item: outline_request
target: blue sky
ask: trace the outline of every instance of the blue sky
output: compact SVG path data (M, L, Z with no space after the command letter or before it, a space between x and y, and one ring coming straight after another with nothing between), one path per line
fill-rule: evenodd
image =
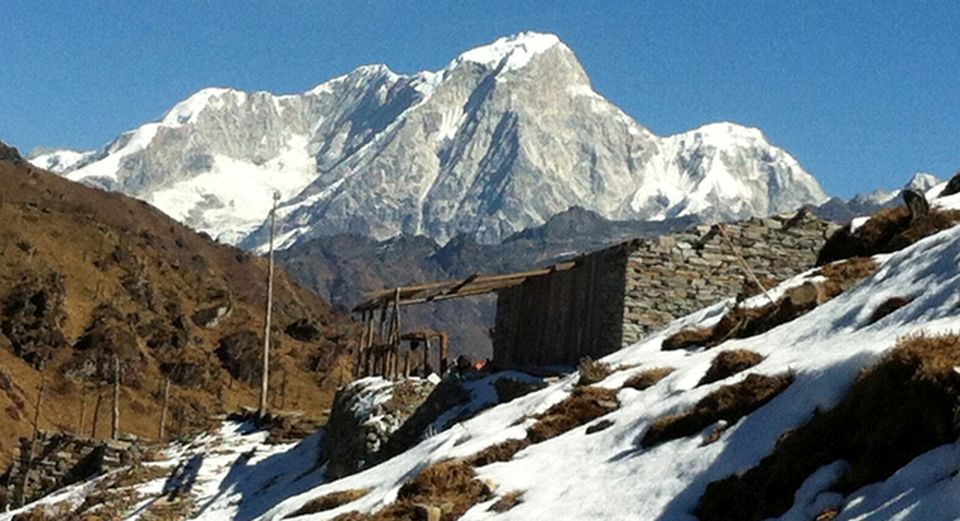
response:
M221 86L286 93L298 92L364 63L385 63L398 73L440 68L462 51L526 29L556 33L575 51L600 92L654 132L665 135L723 119L761 128L771 141L792 153L833 195L848 196L871 188L900 186L915 170L948 176L960 168L960 2L743 1L573 2L281 1L77 1L4 0L0 33L0 138L27 151L38 145L99 148L122 131L159 117L175 103L202 87Z

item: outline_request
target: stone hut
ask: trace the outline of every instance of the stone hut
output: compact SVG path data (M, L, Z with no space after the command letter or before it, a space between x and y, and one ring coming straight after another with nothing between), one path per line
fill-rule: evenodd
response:
M638 239L580 257L571 268L525 279L521 284L499 289L494 339L494 365L500 369L575 364L584 356L598 358L639 340L677 318L749 289L751 279L746 275L741 258L766 285L782 281L814 266L818 252L835 227L802 210L798 214L754 219L719 226L701 225L685 231L652 239Z

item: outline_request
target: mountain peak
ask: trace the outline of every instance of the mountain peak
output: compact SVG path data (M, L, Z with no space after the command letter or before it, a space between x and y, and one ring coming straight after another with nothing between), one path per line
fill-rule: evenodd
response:
M169 127L178 127L189 122L196 116L211 104L223 103L225 95L230 94L242 98L246 96L245 92L227 88L212 87L210 88L205 88L193 94L186 99L176 104L163 118L162 124Z
M924 192L943 182L933 174L923 172L916 172L911 178L904 187L904 189L908 189L913 188Z
M741 125L726 121L710 123L681 134L681 135L690 137L719 146L727 144L762 141L766 141L765 137L760 129Z
M545 52L557 45L564 45L556 35L536 32L523 32L514 35L500 38L490 44L472 49L463 53L451 63L450 69L464 62L472 62L494 68L506 59L505 69L514 70L524 67L536 56Z

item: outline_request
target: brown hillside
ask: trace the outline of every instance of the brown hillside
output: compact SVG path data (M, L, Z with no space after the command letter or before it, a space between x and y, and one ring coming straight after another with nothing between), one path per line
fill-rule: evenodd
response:
M113 379L112 361L115 354L122 363L121 431L152 439L156 437L164 374L173 380L169 431L173 436L198 427L212 414L256 405L262 332L266 279L266 260L209 240L138 200L82 186L31 166L0 142L0 415L0 465L10 461L16 438L30 433L33 407L42 378L49 381L40 422L41 429L77 432L83 415L83 433L89 435L96 416L98 437L109 435L110 383ZM273 338L276 346L270 376L276 407L302 409L309 415L320 415L329 404L336 385L350 376L347 342L354 326L348 319L337 315L316 295L296 285L282 270L276 272ZM97 415L94 410L98 392L104 396Z

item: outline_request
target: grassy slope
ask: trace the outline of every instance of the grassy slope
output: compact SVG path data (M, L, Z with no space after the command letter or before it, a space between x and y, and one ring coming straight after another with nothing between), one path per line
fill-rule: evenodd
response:
M262 333L266 261L215 242L188 229L148 205L131 198L82 186L17 161L0 160L0 300L6 300L12 288L26 275L61 274L65 287L64 319L59 326L69 344L55 349L52 360L40 372L15 356L6 337L0 333L0 369L11 381L11 390L0 389L0 464L10 461L17 436L28 434L39 382L45 377L50 382L40 423L41 429L77 430L82 404L86 401L85 433L90 433L96 392L105 388L102 382L78 381L64 376L65 370L79 355L73 346L90 324L95 307L108 303L122 313L131 331L146 327L152 319L169 322L176 314L186 318L189 339L185 347L147 348L143 334L136 337L137 369L124 376L121 430L149 438L156 437L162 381L160 362L191 362L204 371L205 381L197 386L173 386L174 418L172 431L198 424L207 415L256 403L256 389L248 383L236 380L223 370L213 352L222 336L244 329ZM298 286L281 269L276 276L274 334L280 341L271 384L278 389L286 379L286 405L318 416L329 404L337 382L349 376L349 358L344 352L353 325L314 294ZM201 328L188 319L193 313L225 298L232 303L232 313L214 328ZM282 332L289 323L301 318L316 320L321 326L322 338L311 342L298 342ZM149 304L123 287L123 279L136 273L155 296ZM109 393L104 394L97 435L109 434ZM116 250L131 254L118 263L110 260Z

